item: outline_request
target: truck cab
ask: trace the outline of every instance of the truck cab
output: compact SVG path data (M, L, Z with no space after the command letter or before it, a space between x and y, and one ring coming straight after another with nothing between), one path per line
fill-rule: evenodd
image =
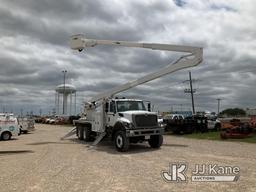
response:
M117 124L122 124L126 129L126 135L130 137L131 136L141 136L151 134L160 134L160 130L158 130L159 127L158 122L158 118L157 113L148 111L145 106L143 101L142 100L130 99L113 99L108 101L108 103L106 107L108 107L107 114L107 126L110 127L114 128L119 125Z
M94 108L91 106L92 110L87 109L86 114L87 114L86 118L82 118L82 119L74 122L77 128L77 134L79 139L84 139L88 141L92 140L93 136L97 135L97 132L105 132L107 137L109 137L113 140L118 151L128 151L130 143L136 143L140 142L147 141L152 148L158 148L162 145L164 129L159 126L157 113L147 110L142 100L134 99L116 98L106 99L103 104L99 106Z
M20 132L17 119L13 114L0 113L0 139L6 141L6 140L10 140L12 136L17 136L21 133Z

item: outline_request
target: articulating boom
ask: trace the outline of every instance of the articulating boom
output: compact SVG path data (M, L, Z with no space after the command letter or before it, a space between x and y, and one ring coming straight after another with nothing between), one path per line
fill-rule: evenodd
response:
M81 51L87 47L93 47L97 45L112 45L128 47L147 48L145 49L160 50L178 52L185 52L190 54L182 56L173 63L171 63L165 67L156 72L151 73L141 78L129 82L119 86L111 90L98 95L92 98L90 102L94 102L111 97L116 94L134 87L141 84L148 82L163 76L182 69L195 66L201 63L203 59L203 48L199 47L186 46L167 44L144 43L140 43L121 41L101 40L91 39L87 39L82 35L75 35L71 36L70 45L71 49Z

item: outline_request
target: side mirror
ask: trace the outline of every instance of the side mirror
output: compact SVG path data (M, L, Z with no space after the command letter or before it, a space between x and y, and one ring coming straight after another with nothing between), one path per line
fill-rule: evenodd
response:
M105 104L105 112L108 113L109 109L108 111L109 105L109 103L107 101Z
M150 113L151 109L151 103L148 103L148 110Z

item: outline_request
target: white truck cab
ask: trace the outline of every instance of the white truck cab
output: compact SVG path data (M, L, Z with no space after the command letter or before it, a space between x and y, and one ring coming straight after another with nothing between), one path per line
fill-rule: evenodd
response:
M161 129L159 131L158 118L157 113L153 112L147 111L145 106L142 100L132 99L112 99L107 102L108 111L107 109L107 116L106 125L109 127L114 127L119 123L121 123L127 128L126 133L127 136L139 136L149 134L158 134L163 133Z
M158 117L156 112L151 112L147 110L142 100L134 99L127 99L111 98L106 100L102 103L98 105L90 105L85 107L86 118L82 118L78 120L74 121L77 129L77 135L80 140L84 140L88 141L93 140L97 133L101 131L105 135L113 140L118 151L128 151L130 143L136 143L140 142L147 141L152 148L158 148L162 145L163 139L164 128L160 127L158 123Z
M20 131L17 119L13 114L0 113L0 136L1 140L5 140L3 141L9 140L14 136L18 136L20 133Z

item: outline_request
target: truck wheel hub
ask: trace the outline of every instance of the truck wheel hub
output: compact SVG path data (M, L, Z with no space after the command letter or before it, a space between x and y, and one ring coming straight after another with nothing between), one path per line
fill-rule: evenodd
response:
M116 139L116 143L119 148L122 147L123 143L123 139L121 135L118 135Z
M5 140L8 140L9 138L9 134L5 133L3 136L4 141Z

